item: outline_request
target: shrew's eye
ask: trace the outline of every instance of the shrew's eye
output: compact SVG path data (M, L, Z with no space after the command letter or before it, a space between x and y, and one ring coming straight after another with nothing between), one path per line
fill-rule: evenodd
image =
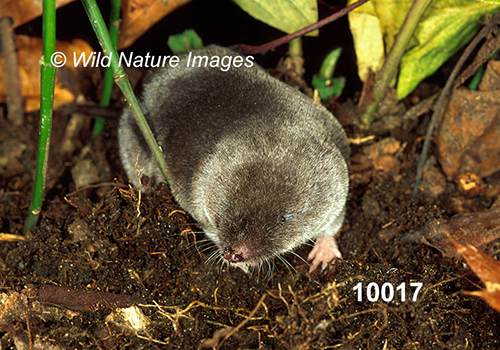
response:
M280 218L280 222L283 224L285 224L293 222L294 218L293 214L290 214L289 213L282 215Z

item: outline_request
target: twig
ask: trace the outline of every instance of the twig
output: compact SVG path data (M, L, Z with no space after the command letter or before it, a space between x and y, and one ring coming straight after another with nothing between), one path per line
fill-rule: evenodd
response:
M1 48L4 61L5 88L6 100L8 108L8 118L14 125L18 126L22 125L24 120L23 105L23 100L21 92L21 88L16 50L13 33L11 29L12 21L10 17L4 17L0 19Z
M140 215L141 217L141 211L140 209L142 197L142 186L141 175L145 167L138 169L139 157L139 151L137 154L136 162L134 166L135 169L137 173L137 175L139 186L138 192L137 213L137 217L138 221L137 226L137 235L141 234L140 233L141 221Z
M411 38L423 14L432 0L415 0L413 3L401 28L397 35L389 53L386 58L382 67L376 76L373 88L373 95L374 101L367 106L365 113L360 117L363 128L368 128L373 120L375 114L379 108L381 102L385 96L392 80L394 79L402 57Z
M218 345L216 349L219 350L226 340L234 334L246 324L253 317L260 307L264 301L267 295L268 294L263 294L261 298L259 300L257 304L252 311L244 321L243 321L237 326L230 331Z
M24 241L25 239L25 237L20 235L5 233L0 233L0 241L11 242L15 242Z
M465 81L473 75L478 75L477 73L491 57L493 55L499 50L500 46L500 36L497 34L489 37L484 44L478 51L472 63L463 70L459 77L455 79L454 89L461 85L465 83ZM482 77L482 75L479 76Z
M369 1L370 0L360 0L355 3L348 6L324 19L319 21L296 32L259 46L240 45L235 45L230 48L234 49L234 50L243 54L254 54L263 52L268 51L291 41L306 34L322 27L342 17L351 11Z

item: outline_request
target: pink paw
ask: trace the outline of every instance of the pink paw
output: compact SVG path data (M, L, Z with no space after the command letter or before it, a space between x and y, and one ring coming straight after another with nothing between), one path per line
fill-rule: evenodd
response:
M334 237L319 237L316 241L314 246L308 256L308 260L312 261L309 272L310 273L314 272L321 264L322 266L321 271L324 270L333 259L338 258L338 259L342 258L341 254Z

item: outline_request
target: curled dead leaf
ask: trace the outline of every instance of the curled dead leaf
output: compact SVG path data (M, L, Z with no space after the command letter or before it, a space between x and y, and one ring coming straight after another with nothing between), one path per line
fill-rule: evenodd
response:
M42 1L34 0L19 0L15 1L0 1L0 11L1 17L10 17L13 22L13 27L16 27L28 22L42 15L43 9L42 7L43 3ZM56 0L56 8L61 7L75 0Z
M179 7L190 2L192 0L153 1L155 0L124 0L122 3L122 21L118 45L118 49L123 49L131 45L135 40L141 36L150 28L168 14L172 12Z
M489 176L500 169L500 106L498 102L498 91L486 91L454 90L450 99L449 106L442 122L437 138L440 164L448 179L452 180L462 173L472 172L480 177Z
M42 42L41 38L35 38L22 35L15 36L15 43L18 55L19 71L21 86L21 93L25 101L25 111L30 112L40 109L40 66L39 61L42 54ZM56 41L56 51L62 52L66 56L67 60L64 68L72 71L77 72L76 64L73 58L79 58L82 53L89 55L93 50L86 42L77 39L70 42ZM54 92L54 108L66 103L74 101L75 96L68 87L64 86L60 79L56 77ZM0 102L5 102L6 98L5 92L8 87L5 86L4 70L0 68ZM0 55L0 66L3 66L3 59Z
M480 297L488 303L492 307L500 313L500 262L496 261L485 254L477 250L477 248L469 244L464 246L456 242L453 238L449 237L449 238L456 248L465 259L470 267L486 286L486 289L479 291L466 292L466 294L473 295Z
M460 254L448 237L461 244L466 244L472 241L478 247L485 245L500 237L500 209L498 205L487 211L472 213L461 214L454 217L449 221L439 220L433 220L417 231L410 232L401 239L406 242L418 242L426 244L435 248L442 252L443 256L459 258Z

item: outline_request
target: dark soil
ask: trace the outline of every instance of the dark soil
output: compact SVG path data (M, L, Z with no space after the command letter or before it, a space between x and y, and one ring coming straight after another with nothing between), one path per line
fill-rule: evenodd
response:
M87 349L164 348L195 349L205 340L215 338L218 330L247 322L223 344L224 349L321 349L325 348L408 349L495 349L499 347L500 316L481 299L461 293L482 288L478 279L462 261L443 257L439 251L426 245L402 243L401 236L418 229L431 219L449 217L456 212L457 200L470 211L483 210L492 204L492 198L466 199L457 193L454 184L448 183L444 194L431 200L422 195L416 199L411 196L419 142L414 137L421 132L421 127L398 131L399 139L408 143L400 154L400 173L390 176L382 172L352 170L353 185L348 203L347 220L339 241L344 260L336 262L334 271L328 276L307 273L308 266L293 254L286 257L294 268L288 268L278 261L269 279L264 271L251 275L204 261L213 247L206 243L193 220L175 204L166 185L140 197L138 191L129 188L117 155L116 119L109 120L104 134L96 138L90 138L91 119L85 119L73 153L64 155L60 149L68 122L66 116L56 113L52 142L47 194L37 227L21 242L2 242L0 246L1 288L3 293L19 292L26 297L28 305L41 304L45 309L45 316L32 306L23 314L12 318L4 332L3 344L11 348L15 337L29 341L39 337L67 348ZM0 214L3 233L20 233L27 213L36 158L36 115L27 115L24 127L16 129L4 119L0 133L2 164ZM110 320L108 315L117 308L139 303L150 323L146 331L137 333ZM90 160L98 168L99 184L76 190L70 171L82 158ZM388 282L394 289L405 282L407 301L402 302L399 292L388 302L366 300L366 287L373 282L379 287ZM115 303L95 303L97 292L113 293L118 298ZM415 287L409 287L411 282L420 282L423 286L414 301L410 301ZM50 300L43 292L47 286L62 286L71 288L52 291ZM500 244L489 244L488 253L498 258ZM365 293L360 303L354 287L361 282ZM263 296L267 296L255 314L247 318ZM304 260L309 249L305 246L297 251ZM55 309L73 310L71 314L56 315ZM362 148L353 147L353 160ZM77 301L67 302L73 296Z

